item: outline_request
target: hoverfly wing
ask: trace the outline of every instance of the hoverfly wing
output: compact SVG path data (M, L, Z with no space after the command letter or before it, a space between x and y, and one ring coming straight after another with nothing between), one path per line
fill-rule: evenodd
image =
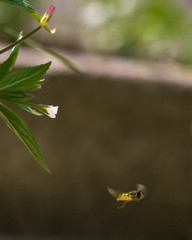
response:
M145 186L141 184L137 184L137 191L142 191L144 194L145 196L147 192L147 190L146 186Z
M114 197L117 198L124 192L116 190L115 190L111 188L107 188L108 192Z

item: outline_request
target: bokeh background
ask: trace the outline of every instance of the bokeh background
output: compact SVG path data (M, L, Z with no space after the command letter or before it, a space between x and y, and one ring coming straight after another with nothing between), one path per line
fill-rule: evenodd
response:
M48 174L42 169L13 133L0 121L1 132L0 145L1 157L0 180L0 239L162 239L192 239L191 221L192 211L192 139L191 132L192 110L192 76L191 72L192 54L192 1L177 0L69 0L37 1L33 0L32 4L42 15L50 4L56 5L56 11L49 25L58 29L53 37L43 30L32 38L67 56L85 70L85 74L79 75L68 71L51 56L47 57L23 45L16 67L34 65L49 60L53 60L53 67L47 75L41 91L37 92L35 102L59 105L59 112L56 119L40 118L15 109L30 126L38 142L44 158L53 174ZM37 24L30 16L14 7L0 2L0 26L7 25L18 32L22 30L26 33L33 29ZM144 200L139 203L127 205L125 209L118 209L119 205L107 191L107 186L124 191L134 190L138 182L148 187L148 194ZM13 39L1 31L1 44L9 44ZM5 56L0 56L2 61Z

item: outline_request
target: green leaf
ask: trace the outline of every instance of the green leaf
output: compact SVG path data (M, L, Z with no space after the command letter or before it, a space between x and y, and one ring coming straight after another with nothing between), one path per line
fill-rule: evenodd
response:
M10 55L7 60L3 62L0 66L0 79L6 75L7 75L9 71L11 71L16 61L19 51L19 45L16 45L12 50L12 51Z
M36 89L40 87L39 81L40 82L41 81L47 70L48 70L51 63L52 62L48 62L48 63L33 67L21 69L8 75L1 79L0 80L0 91L9 92L22 91Z
M31 94L29 94L23 91L19 91L17 92L0 92L0 99L3 99L9 102L14 104L17 103L21 103L29 101L35 97Z
M40 152L39 148L35 139L31 131L25 122L12 110L6 106L1 103L0 104L0 115L4 120L6 124L18 137L25 145L38 162L46 171L50 172L50 170L49 170L44 162Z
M32 107L29 103L29 106L28 104L20 103L15 105L17 105L17 106L24 110L33 114L37 116L41 116L44 115L40 113L34 109Z
M15 5L20 7L29 12L35 12L34 8L29 4L27 0L0 0L0 1Z

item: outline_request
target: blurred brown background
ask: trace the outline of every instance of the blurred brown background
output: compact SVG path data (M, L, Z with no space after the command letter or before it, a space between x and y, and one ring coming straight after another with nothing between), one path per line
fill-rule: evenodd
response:
M58 13L49 24L57 27L58 36L51 36L46 44L61 50L67 49L67 55L84 69L85 75L78 75L67 71L51 57L41 58L42 54L33 55L34 50L22 49L16 67L36 64L52 59L53 66L47 75L41 91L36 93L35 102L58 105L60 109L56 119L44 117L39 118L15 109L30 126L38 142L44 158L53 174L48 174L41 168L13 133L0 120L1 132L0 205L0 239L39 239L192 239L191 221L192 211L192 193L191 189L192 175L192 149L191 126L192 115L191 58L189 45L191 34L184 28L191 25L189 20L182 18L182 15L171 12L165 16L177 16L177 24L183 20L183 32L176 33L179 37L174 36L174 50L169 48L172 35L164 30L162 35L157 34L155 39L154 28L143 35L138 25L138 34L134 33L133 40L137 35L137 41L131 43L129 38L123 42L114 43L107 49L107 36L91 26L90 30L81 27L79 17L85 9L99 9L93 4L100 4L92 1L50 1L39 3L34 1L33 6L38 9L37 5L43 9L47 8L48 2L56 5ZM107 187L127 191L135 189L137 183L145 184L148 189L148 195L142 202L127 205L123 210L118 209L119 204L107 193ZM181 1L174 1L169 9L182 9L187 17L190 7ZM120 7L115 0L113 6L105 5L103 9L117 18ZM138 7L141 2L147 4L146 16L153 4L153 9L165 9L159 5L155 8L153 1L130 1ZM105 41L95 43L82 37L85 30L92 39L94 34L101 37ZM65 17L72 31L65 37L60 29L65 27ZM178 25L174 26L172 18L172 32L176 32ZM158 19L166 19L161 10ZM150 41L145 43L146 38L151 30ZM100 8L105 4L109 4L109 1L101 1ZM106 31L113 27L104 24ZM66 40L74 38L74 43ZM159 48L153 46L158 41ZM188 43L183 44L188 36ZM76 43L77 39L85 39ZM78 32L72 28L78 27ZM26 62L26 55L30 62ZM125 16L130 15L125 11ZM49 36L44 32L44 36Z

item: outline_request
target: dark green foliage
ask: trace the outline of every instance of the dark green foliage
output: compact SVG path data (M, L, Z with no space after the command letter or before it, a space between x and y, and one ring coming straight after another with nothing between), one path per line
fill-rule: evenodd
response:
M35 12L34 8L27 2L29 1L23 0L0 0L0 1L16 5L17 6L21 7L25 10L31 12Z
M48 70L51 63L50 62L37 66L28 68L24 68L11 73L9 73L12 69L16 61L19 51L19 47L17 44L13 49L10 55L7 60L3 62L0 66L0 99L4 100L13 104L33 114L40 116L41 114L32 107L38 108L38 105L30 103L28 102L35 97L25 91L29 90L35 90L41 88L40 83L46 72ZM50 172L44 162L40 152L39 148L35 139L31 131L25 122L12 110L2 103L0 101L0 115L4 120L6 124L18 137L25 145L43 168Z
M3 104L1 102L0 107L0 115L4 120L6 124L18 137L25 145L36 159L43 168L50 172L46 165L45 164L41 155L39 148L35 139L31 131L25 122L12 110Z

